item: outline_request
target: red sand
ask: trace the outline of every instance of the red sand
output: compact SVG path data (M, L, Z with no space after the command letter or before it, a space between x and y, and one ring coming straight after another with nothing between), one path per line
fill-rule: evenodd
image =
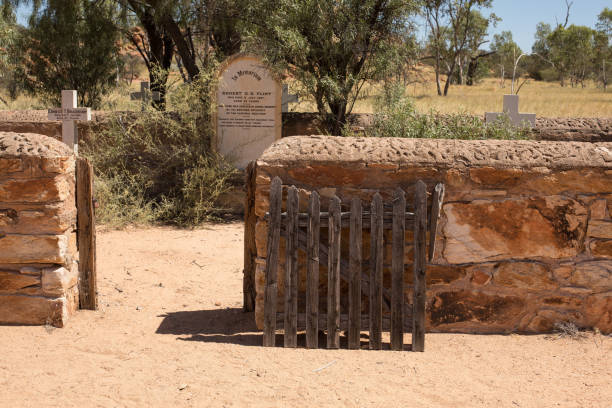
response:
M65 328L0 326L0 407L247 407L322 406L337 407L400 406L483 407L612 407L612 338L593 334L579 340L549 336L427 334L425 353L261 348L261 334L254 326L252 314L242 313L242 224L208 226L194 231L160 228L100 232L98 236L100 311L78 313Z

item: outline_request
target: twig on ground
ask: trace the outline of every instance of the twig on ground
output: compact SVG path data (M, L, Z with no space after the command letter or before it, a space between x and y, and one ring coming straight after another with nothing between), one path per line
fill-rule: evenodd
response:
M316 373L321 371L333 365L338 361L334 360L329 363L325 365L314 370L312 371Z

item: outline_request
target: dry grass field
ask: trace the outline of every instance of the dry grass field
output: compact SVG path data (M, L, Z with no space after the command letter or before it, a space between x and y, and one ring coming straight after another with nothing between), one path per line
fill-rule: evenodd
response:
M541 117L612 117L612 89L605 93L600 89L591 84L586 88L561 87L558 83L529 81L520 89L520 111L527 113L535 113ZM511 81L506 81L506 87L500 88L499 79L489 78L474 86L451 86L448 96L444 97L437 96L435 82L431 81L409 85L406 89L406 94L413 98L416 108L421 112L426 113L432 110L442 113L467 113L481 116L487 111L501 112L503 95L511 92ZM354 109L354 113L371 113L374 109L374 99L380 91L379 86L365 87L365 97L357 102ZM315 105L311 102L306 101L300 104L292 106L290 110L299 111L315 111Z
M541 117L612 117L612 89L606 92L591 83L585 88L562 87L556 82L540 82L529 80L522 88L519 94L521 96L520 111L534 113ZM421 112L426 113L432 110L442 113L467 113L481 116L486 111L501 111L503 94L511 92L511 81L506 80L504 89L500 87L499 79L491 78L486 79L474 86L451 86L448 97L437 96L435 83L427 72L425 82L408 85L405 93L413 99L416 107ZM140 81L135 79L130 86L126 85L120 87L104 98L102 110L139 110L141 106L139 101L130 101L129 92L139 91ZM44 109L48 107L38 99L24 95L11 102L5 95L0 95L9 105L0 103L0 109L13 110ZM364 96L355 104L354 113L370 113L374 111L374 100L380 92L380 84L364 86ZM298 112L311 112L316 110L313 101L304 100L300 104L290 104L290 110ZM171 80L174 88L181 83L176 77Z

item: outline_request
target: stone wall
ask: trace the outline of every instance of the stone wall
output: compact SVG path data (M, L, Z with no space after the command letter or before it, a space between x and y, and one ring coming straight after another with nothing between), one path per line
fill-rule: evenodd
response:
M326 206L325 198L335 194L341 198L344 206L355 196L369 201L378 190L388 202L394 189L400 186L412 196L415 181L422 178L431 190L437 182L445 182L447 192L442 210L434 261L427 269L428 297L427 307L428 331L491 333L516 332L549 332L556 322L570 321L581 327L596 327L609 334L612 328L612 143L582 143L519 141L480 141L350 138L312 136L286 138L272 145L254 165L248 182L253 200L246 213L245 288L254 287L257 326L262 327L264 271L267 233L267 225L263 218L268 208L269 183L274 176L279 176L285 185L295 185L299 188L302 205L307 202L310 191L317 190L323 198L322 208ZM407 259L405 280L408 285L412 282L411 260ZM278 281L282 291L282 263ZM364 259L369 258L369 251L364 251Z
M536 120L536 126L532 132L531 138L535 140L563 141L598 142L612 142L612 118L538 118ZM325 130L320 121L317 114L311 113L292 112L283 114L283 137L303 135L318 134ZM349 121L353 129L358 132L373 125L374 115L361 113L349 115ZM444 114L439 117L443 120Z
M75 189L75 159L71 150L64 144L54 139L38 134L0 132L0 323L19 324L50 324L60 327L64 325L67 319L78 307L78 272L75 228L76 224Z
M532 133L533 140L596 142L612 142L612 118L536 118L536 127ZM28 111L0 111L0 131L43 134L61 140L61 122L47 120L47 111L35 110ZM289 112L283 114L283 122L282 137L316 134L321 133L324 129L316 113ZM80 138L86 138L91 127L104 127L104 122L108 120L109 112L99 111L93 111L91 123L83 122L78 123ZM356 131L362 130L372 125L374 115L361 113L349 115L349 122ZM129 122L130 112L123 112L122 114Z

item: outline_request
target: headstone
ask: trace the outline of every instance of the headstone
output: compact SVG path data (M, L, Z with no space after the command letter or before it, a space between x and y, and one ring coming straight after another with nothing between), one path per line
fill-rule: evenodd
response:
M142 110L144 111L149 102L149 98L155 101L160 101L160 94L158 91L150 92L150 83L143 80L140 84L140 92L136 92L130 93L130 100L142 100Z
M299 101L298 95L294 94L289 94L288 85L283 83L282 88L282 112L285 113L289 111L288 109L289 103L298 103Z
M76 121L91 121L91 112L90 108L77 108L77 90L63 90L61 93L61 108L48 109L48 120L62 120L62 141L73 149L78 155L78 131Z
M282 129L281 99L282 93L281 84L277 81L259 58L248 55L238 55L231 58L224 64L219 73L219 81L217 93L216 140L217 151L239 168L246 168L249 162L257 159L267 147L280 138Z
M512 94L510 95L504 95L503 102L503 113L493 113L489 112L485 113L485 123L492 123L497 121L500 116L505 114L509 117L512 124L519 127L524 126L528 122L532 128L535 127L536 118L536 114L525 114L519 113L519 96Z

